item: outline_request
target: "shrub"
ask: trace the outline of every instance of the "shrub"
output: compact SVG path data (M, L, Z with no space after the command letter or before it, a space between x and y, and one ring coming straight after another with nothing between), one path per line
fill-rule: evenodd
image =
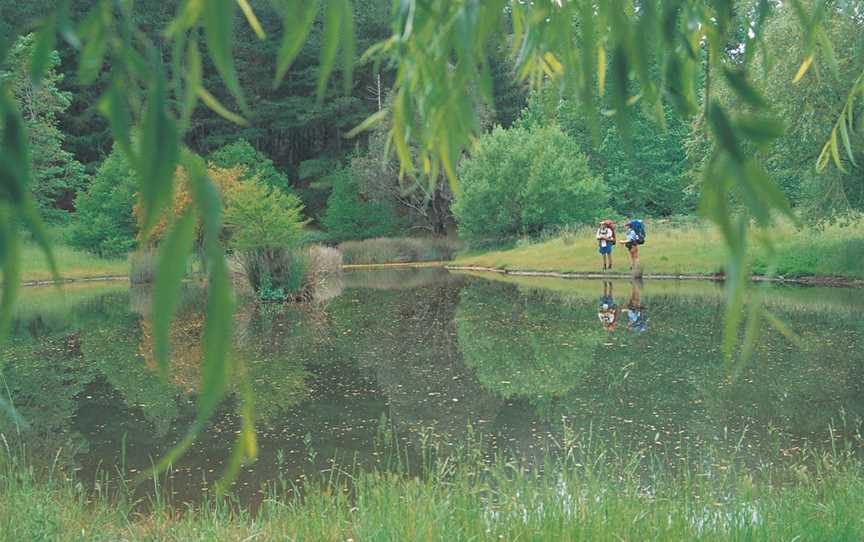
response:
M152 245L158 244L175 218L182 215L192 203L188 174L183 166L178 166L175 171L174 181L175 185L172 194L172 203L155 222L149 234L148 243ZM226 195L231 189L240 184L245 174L245 169L241 166L235 166L231 168L220 168L208 163L208 176L223 196L223 206L226 205ZM133 211L139 230L143 225L144 217L143 208L137 200L133 207ZM196 227L196 235L199 246L203 234L202 229L203 223L199 217Z
M80 192L75 201L77 211L68 235L70 244L105 257L124 255L136 245L137 224L132 211L135 200L136 183L127 160L121 151L115 148L98 169L86 192Z
M396 214L394 207L386 202L369 200L362 196L358 180L348 169L341 169L326 178L333 188L327 202L327 206L321 223L326 227L332 239L343 241L395 235L403 228L404 224Z
M300 292L308 265L308 258L305 253L295 250L304 239L304 228L307 222L302 216L303 207L298 197L292 194L287 194L264 185L254 178L227 189L225 195L225 223L230 246L237 251L240 262L253 289L262 301L284 301Z
M461 247L461 243L451 238L377 238L360 241L348 241L339 245L343 260L347 264L371 264L428 261L450 261Z
M288 176L276 168L272 160L263 153L256 149L244 139L239 139L234 142L221 147L210 154L209 159L210 163L219 168L230 169L240 166L244 169L243 180L256 178L265 185L287 194L294 193Z
M478 147L471 157L463 161L460 172L460 190L453 205L461 237L473 241L505 238L521 235L530 235L569 224L592 223L608 213L609 190L590 170L575 141L555 126L505 129L498 127L480 139Z
M230 247L241 250L293 248L303 240L305 225L309 222L302 217L303 205L296 195L283 193L266 186L254 178L226 189L224 222L228 231Z

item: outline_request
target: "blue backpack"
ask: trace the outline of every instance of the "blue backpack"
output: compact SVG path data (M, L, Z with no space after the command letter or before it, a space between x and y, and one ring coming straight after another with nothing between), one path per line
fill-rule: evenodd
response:
M645 243L646 235L645 226L641 220L633 220L629 223L631 227L637 236L637 244L641 245Z

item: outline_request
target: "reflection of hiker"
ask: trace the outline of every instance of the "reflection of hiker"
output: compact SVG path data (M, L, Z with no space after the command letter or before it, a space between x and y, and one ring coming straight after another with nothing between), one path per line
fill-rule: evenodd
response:
M612 283L608 281L604 281L603 290L603 294L600 300L600 306L598 312L598 316L604 329L610 332L614 332L616 327L618 315L618 308L614 301Z
M630 259L630 269L639 269L639 259L638 246L645 243L645 231L644 224L639 220L633 219L626 223L627 230L625 246L628 248Z
M627 305L628 319L627 328L633 331L643 332L647 331L647 317L645 308L641 302L641 280L633 280L631 284L632 288L630 298Z
M603 270L612 269L612 250L613 246L616 242L614 224L611 220L605 220L600 223L596 236L599 246L599 252L602 256L603 262Z

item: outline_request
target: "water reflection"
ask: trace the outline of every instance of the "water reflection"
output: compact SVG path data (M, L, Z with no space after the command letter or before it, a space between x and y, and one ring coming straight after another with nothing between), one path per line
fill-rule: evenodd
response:
M530 280L511 277L477 278L431 270L346 273L339 294L313 305L276 307L241 303L236 315L233 355L243 357L256 395L261 458L241 475L236 492L253 499L262 483L280 473L291 480L329 469L331 459L368 466L379 460L374 450L381 428L393 429L410 454L425 438L453 444L471 435L482 438L491 451L513 452L530 457L542 455L546 442L560 438L563 419L578 433L591 433L615 450L650 454L671 465L715 460L718 450L732 452L754 468L794 453L803 444L829 447L827 426L847 424L849 432L864 413L860 356L864 342L864 323L858 316L864 295L853 290L775 288L768 297L768 307L802 337L803 349L768 328L763 330L752 363L736 378L732 379L719 349L723 293L716 285L692 283ZM198 385L203 298L201 286L189 285L170 333L173 370L168 382L159 377L153 362L149 293L114 284L69 289L60 301L53 289L28 289L17 310L10 341L4 345L3 383L29 426L19 427L0 417L0 433L21 436L32 454L50 463L59 449L62 462L81 468L90 480L96 468L119 468L123 447L130 476L144 469L181 438L194 418ZM206 482L218 477L239 426L229 398L207 432L170 475L180 500L195 500Z

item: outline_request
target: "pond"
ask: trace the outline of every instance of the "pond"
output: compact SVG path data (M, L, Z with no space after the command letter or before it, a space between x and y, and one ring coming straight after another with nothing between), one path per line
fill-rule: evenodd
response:
M350 271L315 305L279 307L241 303L236 315L234 351L245 360L255 393L260 451L258 461L243 469L233 490L243 501L256 502L273 479L296 481L317 477L338 465L347 469L373 466L382 460L382 435L392 434L408 458L433 440L445 451L469 438L481 442L484 452L540 461L566 433L589 436L612 453L630 453L677 468L732 456L753 471L811 449L828 449L856 431L864 412L864 290L773 286L767 290L766 307L800 336L797 343L765 325L750 363L742 368L726 366L720 349L723 308L722 286L708 282L563 280L449 273L442 269ZM159 378L153 364L149 293L117 282L94 285L25 289L17 307L11 337L3 346L2 391L11 398L27 425L0 418L0 431L39 464L62 463L90 484L102 474L134 478L180 440L194 419L203 303L201 287L188 286L172 334L172 370L168 381ZM177 502L196 502L222 473L239 426L230 397L206 432L165 478L165 488Z

